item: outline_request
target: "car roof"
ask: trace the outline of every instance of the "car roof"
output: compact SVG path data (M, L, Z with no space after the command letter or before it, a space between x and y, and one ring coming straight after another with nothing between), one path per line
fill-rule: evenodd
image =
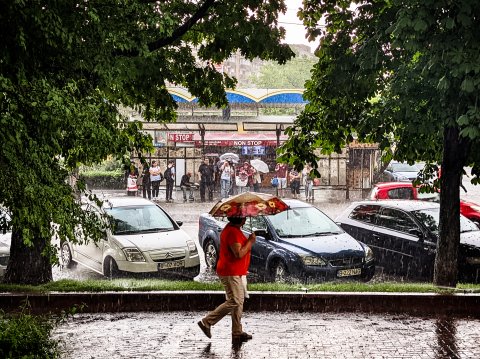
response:
M103 207L125 207L129 206L150 205L154 205L154 203L149 200L142 197L128 196L112 196L114 197L110 197L106 198Z
M377 200L371 200L356 202L353 203L354 206L361 205L378 205L383 207L387 207L400 209L406 211L413 211L436 208L434 209L441 207L438 203L426 201L412 200L396 200L386 199L381 201Z
M375 184L375 186L380 189L391 188L398 188L409 187L409 188L413 187L413 184L410 182L382 182Z
M313 207L313 206L309 204L299 200L293 199L281 199L291 208L298 208Z

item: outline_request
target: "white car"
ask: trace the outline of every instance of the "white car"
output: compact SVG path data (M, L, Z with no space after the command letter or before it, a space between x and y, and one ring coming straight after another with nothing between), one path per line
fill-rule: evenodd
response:
M103 207L99 208L90 203L85 206L86 210L109 214L113 222L112 229L107 231L106 238L96 243L90 241L86 244L74 244L70 242L64 242L61 246L61 256L63 263L66 267L71 267L78 263L108 277L116 276L122 272L135 273L161 274L173 273L192 278L198 275L200 270L200 263L199 254L194 241L180 227L183 222L176 222L159 206L149 200L139 197L122 196L124 197L112 197L105 201Z

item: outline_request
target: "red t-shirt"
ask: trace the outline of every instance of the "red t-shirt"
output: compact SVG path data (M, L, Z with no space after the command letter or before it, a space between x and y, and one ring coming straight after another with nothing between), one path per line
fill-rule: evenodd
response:
M247 273L250 262L250 251L243 258L236 258L230 248L231 245L235 243L240 243L243 247L248 239L243 233L241 229L230 224L227 224L220 235L220 248L219 259L217 265L217 274L220 276L239 276L246 275Z

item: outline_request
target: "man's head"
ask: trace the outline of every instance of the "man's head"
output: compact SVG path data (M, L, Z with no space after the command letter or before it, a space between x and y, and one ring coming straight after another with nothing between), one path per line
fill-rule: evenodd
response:
M190 179L191 176L191 173L189 172L188 171L187 175Z
M246 218L244 217L227 217L227 221L228 220L230 224L237 226L243 226L241 225L245 224Z
M206 156L204 159L204 163L207 164L209 164L209 160Z
M174 166L172 165L174 165L174 160L170 160L168 161L168 165Z

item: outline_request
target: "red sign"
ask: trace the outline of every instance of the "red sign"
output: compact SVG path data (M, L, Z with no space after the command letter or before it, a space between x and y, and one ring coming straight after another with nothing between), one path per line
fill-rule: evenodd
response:
M169 133L168 136L168 140L174 142L190 142L194 141L194 134L192 133Z
M276 146L277 142L274 140L205 140L205 146ZM197 140L195 143L196 146L201 146L202 142Z

